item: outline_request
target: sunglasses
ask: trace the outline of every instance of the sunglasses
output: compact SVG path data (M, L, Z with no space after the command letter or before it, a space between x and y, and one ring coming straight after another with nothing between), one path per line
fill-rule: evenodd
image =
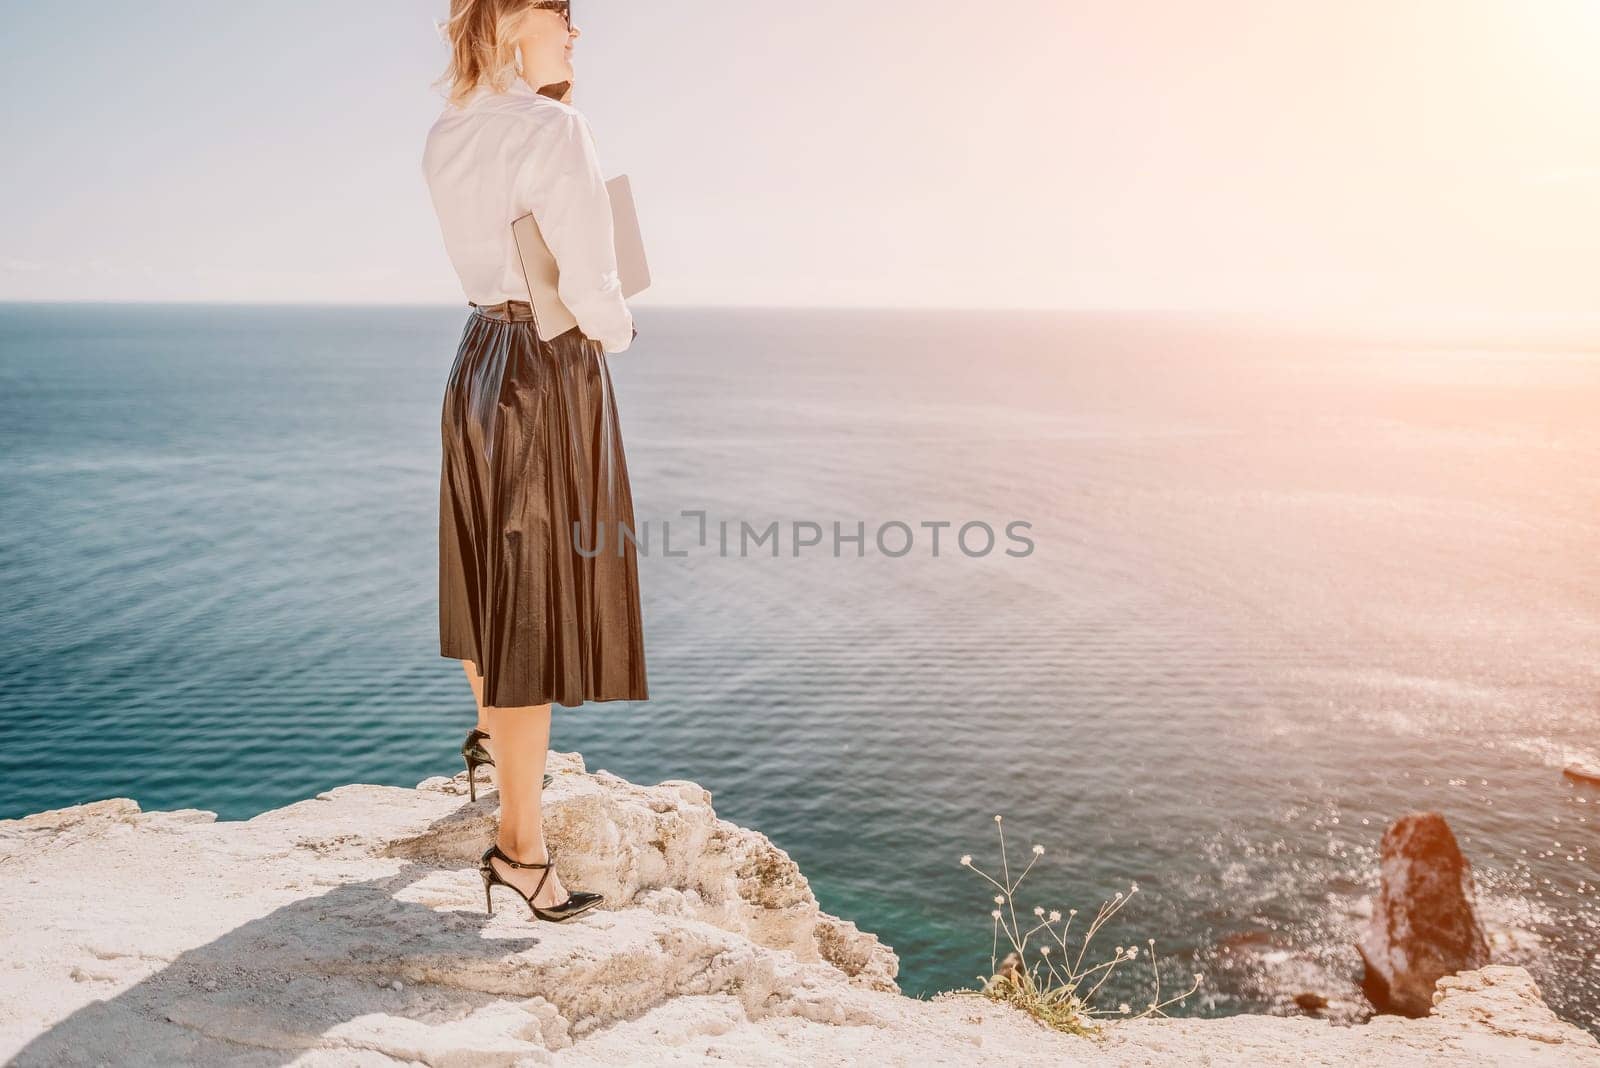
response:
M569 30L572 28L571 0L535 0L529 6L533 8L551 10L555 11L563 17Z

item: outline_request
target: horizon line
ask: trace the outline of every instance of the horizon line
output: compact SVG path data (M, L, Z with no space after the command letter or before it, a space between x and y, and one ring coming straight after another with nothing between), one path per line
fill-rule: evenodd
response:
M1402 319L1372 318L1364 323L1350 311L1333 310L1320 312L1264 309L1206 308L1152 305L1007 305L763 303L659 303L641 302L630 305L636 310L661 309L692 311L801 311L824 312L1023 313L1090 314L1112 316L1152 316L1269 325L1281 328L1307 328L1360 335L1380 331L1475 333L1507 331L1577 333L1591 335L1576 345L1582 348L1600 347L1600 317L1585 319L1503 319L1479 322L1451 321L1448 315ZM225 300L9 298L0 297L0 307L120 307L263 308L362 308L436 310L470 308L465 301L284 300Z

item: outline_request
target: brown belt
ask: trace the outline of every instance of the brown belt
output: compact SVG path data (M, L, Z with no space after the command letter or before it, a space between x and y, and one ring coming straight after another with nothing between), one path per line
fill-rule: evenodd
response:
M529 321L535 318L531 303L523 301L509 300L497 304L481 306L469 301L469 306L474 307L479 315L502 321Z

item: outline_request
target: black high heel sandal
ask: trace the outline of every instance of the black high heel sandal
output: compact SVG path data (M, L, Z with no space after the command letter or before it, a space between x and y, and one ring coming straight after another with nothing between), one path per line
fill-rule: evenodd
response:
M524 863L513 860L494 843L482 856L479 868L485 891L487 913L492 916L491 886L500 885L510 888L526 901L536 918L554 922L562 922L589 911L601 903L603 894L584 891L572 891L564 902L548 908L535 905L533 900L539 893L553 868L554 848L547 848L548 860L543 863ZM516 868L541 868L545 870L533 892L525 895L515 886L503 878L494 868L491 862L493 856Z
M476 797L475 768L480 765L494 766L494 761L481 743L482 739L490 737L488 733L475 727L469 733L461 749L469 775L469 792L471 800L475 802ZM543 778L543 787L549 787L553 781L553 776L547 772Z

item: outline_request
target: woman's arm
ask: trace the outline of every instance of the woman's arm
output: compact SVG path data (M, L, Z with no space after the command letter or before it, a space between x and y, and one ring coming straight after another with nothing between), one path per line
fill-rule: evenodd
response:
M546 151L536 152L523 176L525 198L559 269L558 296L576 318L583 335L600 342L608 354L628 349L635 333L632 317L622 294L616 258L610 199L601 171L594 140L586 119L577 111L565 111L553 120Z

